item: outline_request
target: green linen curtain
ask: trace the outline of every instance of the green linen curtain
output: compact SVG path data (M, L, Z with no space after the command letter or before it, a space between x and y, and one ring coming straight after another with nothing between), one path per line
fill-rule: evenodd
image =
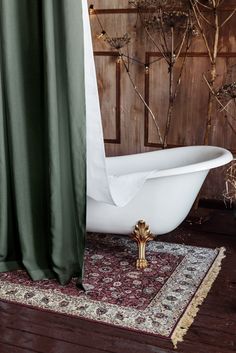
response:
M61 284L67 283L73 276L82 277L86 219L86 138L83 47L83 32L81 0L0 0L0 154L0 271L8 271L24 267L33 280L48 278L57 278Z

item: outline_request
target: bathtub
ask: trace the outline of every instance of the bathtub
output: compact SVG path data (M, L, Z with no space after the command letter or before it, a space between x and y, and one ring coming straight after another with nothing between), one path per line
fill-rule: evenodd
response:
M181 147L157 151L138 154L107 158L108 175L118 175L155 170L146 181L141 189L131 201L125 207L119 207L96 201L88 196L87 201L87 230L93 232L124 234L130 234L139 220L142 219L149 225L152 233L160 235L167 233L173 230L185 219L189 212L210 169L212 169L226 164L232 160L232 154L228 151L222 148L210 146L193 146L189 147Z

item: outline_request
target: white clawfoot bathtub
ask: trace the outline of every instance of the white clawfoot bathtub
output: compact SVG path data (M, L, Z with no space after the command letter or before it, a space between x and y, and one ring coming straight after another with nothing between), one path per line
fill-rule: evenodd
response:
M107 158L108 175L119 175L156 170L146 181L141 189L135 197L125 207L118 207L99 202L89 197L87 199L87 231L106 233L127 234L132 232L134 226L140 219L144 219L150 226L152 232L159 235L167 233L175 229L187 216L210 169L218 167L228 163L232 160L232 154L228 151L222 148L210 146L193 146L189 147L182 147L139 154Z

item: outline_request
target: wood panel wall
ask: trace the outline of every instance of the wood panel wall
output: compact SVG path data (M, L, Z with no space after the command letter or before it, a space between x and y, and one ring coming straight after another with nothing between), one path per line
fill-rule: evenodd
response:
M159 148L158 136L152 120L133 88L124 67L117 60L117 53L108 46L102 39L98 39L97 35L102 31L95 15L91 15L90 18L93 37L94 52L101 106L106 152L107 156L122 155L149 151ZM209 71L209 61L203 41L200 36L194 39L186 61L179 92L175 104L172 124L168 140L169 146L178 146L203 144L204 132L204 127L206 123L208 92L206 85L202 78L202 74ZM89 0L88 5L93 4L98 14L99 19L109 36L121 36L127 32L132 38L129 48L129 54L144 63L153 61L160 56L154 49L137 18L135 10L129 7L128 0ZM150 69L147 75L144 65L130 63L130 72L138 89L149 103L152 110L158 117L162 131L164 129L168 100L168 75L167 66L164 60L158 60ZM236 14L224 28L220 40L220 52L217 64L218 72L217 82L219 86L226 81L236 81ZM210 138L210 144L226 147L236 154L236 137L227 124L224 116L216 105ZM225 167L210 172L201 193L202 198L222 200L222 194L224 187L224 175ZM235 5L235 0L227 0L222 17ZM232 105L232 113L236 115L236 109ZM231 122L236 130L236 123L231 118Z

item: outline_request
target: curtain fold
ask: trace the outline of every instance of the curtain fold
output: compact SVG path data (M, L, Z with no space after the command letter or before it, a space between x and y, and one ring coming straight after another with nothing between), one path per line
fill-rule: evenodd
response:
M64 285L74 276L82 278L86 217L86 140L83 31L81 1L75 0L0 0L1 77L0 96L0 251L0 271L12 270L21 267L25 268L33 280L56 277Z

